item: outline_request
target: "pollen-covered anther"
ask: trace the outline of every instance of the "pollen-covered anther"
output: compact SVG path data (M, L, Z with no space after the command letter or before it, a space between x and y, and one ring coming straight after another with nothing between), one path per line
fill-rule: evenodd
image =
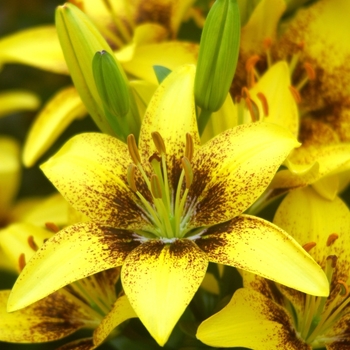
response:
M328 247L332 245L338 238L339 237L338 234L334 233L332 233L328 238L326 244Z
M269 114L269 109L268 102L266 97L263 93L259 92L258 94L257 92L257 97L258 97L261 103L263 110L264 115L266 118Z
M23 270L26 264L25 257L24 253L21 253L18 259L18 264L20 273Z
M127 172L127 178L128 184L131 189L133 192L137 192L137 190L135 178L136 167L134 164L130 164L128 167Z
M54 233L56 233L60 231L59 227L54 223L50 222L46 222L45 225L45 227L49 230Z
M247 72L249 72L255 69L255 66L260 59L260 56L256 55L254 55L247 59L245 67Z
M151 180L151 189L153 197L157 199L161 199L162 197L162 191L160 183L160 181L157 175L153 174L152 173Z
M307 74L308 79L311 80L315 80L316 78L316 73L313 67L310 63L306 62L304 64L304 68Z
M251 116L252 122L255 122L259 120L259 110L256 104L252 99L246 98L245 97L245 101L247 109L248 109Z
M340 280L339 281L338 279L337 284L340 288L339 294L344 297L347 297L349 294L349 289L347 285L344 281Z
M39 248L35 242L34 243L34 239L33 236L28 236L27 241L29 245L32 250L37 251Z
M251 99L251 96L249 91L247 87L243 87L241 90L241 94L244 99Z
M138 165L141 161L141 157L140 157L136 142L135 138L133 134L129 134L127 138L127 142L129 153L135 165Z
M290 90L294 99L297 104L299 104L301 101L301 96L299 92L295 87L291 86L289 86L289 90Z
M183 157L182 160L182 166L184 170L185 175L186 187L188 189L189 189L193 181L193 172L189 159L185 157Z
M305 251L310 252L310 250L316 246L316 242L309 242L305 244L301 247L303 247Z
M185 157L190 161L192 160L194 151L194 144L192 136L188 133L186 133L186 140L185 153Z
M154 143L157 150L160 154L166 154L166 150L164 141L162 137L159 132L152 132L151 135Z
M269 50L271 48L272 44L272 39L269 37L265 38L263 41L263 45L265 50Z
M258 79L258 74L255 68L256 63L260 60L260 57L257 55L253 55L247 60L245 68L246 68L247 74L247 84L249 87L253 87L255 85L256 81L256 76Z

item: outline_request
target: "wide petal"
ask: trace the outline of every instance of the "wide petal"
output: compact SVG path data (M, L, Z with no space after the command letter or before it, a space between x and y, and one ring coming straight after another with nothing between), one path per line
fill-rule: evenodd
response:
M127 297L124 295L117 299L113 306L111 311L105 316L99 325L95 330L93 335L94 345L97 346L101 344L116 327L126 320L137 317L137 315L131 306Z
M344 202L338 197L331 201L325 199L320 196L311 188L307 187L289 193L280 205L277 211L274 219L274 223L288 232L302 245L312 242L316 243L315 247L311 249L310 253L319 264L324 267L328 256L333 255L337 255L337 267L339 267L337 274L337 279L346 281L349 279L350 263L350 234L350 213L348 208ZM331 244L326 244L331 234L335 234L339 237Z
M26 167L34 166L34 164L49 148L74 119L80 118L88 114L80 98L74 87L69 87L60 91L46 104L37 117L28 133L23 152L23 161Z
M269 299L257 292L245 288L237 290L229 303L219 312L203 322L199 327L197 333L197 338L206 344L215 347L234 347L241 346L251 348L257 350L278 350L282 349L289 350L311 350L310 346L306 344L298 338L293 327L293 321L286 311Z
M68 70L64 58L58 39L55 27L48 25L27 29L2 38L0 41L0 65L7 63L19 63L28 65L57 73L68 74Z
M298 146L296 139L285 129L274 124L262 123L251 123L228 130L209 141L197 151L192 162L194 176L188 197L188 202L196 201L190 223L193 227L211 225L226 221L240 214L252 204L267 187L281 164L293 148Z
M11 313L6 312L6 306L7 300L11 291L0 291L0 340L15 343L34 343L52 341L62 338L89 324L90 327L92 323L98 323L99 319L99 315L72 295L63 290L59 291L36 303L24 309Z
M30 110L34 110L38 108L40 104L40 100L38 96L31 92L23 90L9 90L11 91L2 92L0 95L0 117L2 117L16 112Z
M338 0L336 7L333 0L323 0L315 3L311 6L300 10L290 23L282 38L276 46L276 50L283 56L300 51L300 44L304 45L300 57L301 61L311 64L316 74L316 79L308 83L302 91L305 108L314 110L333 103L339 103L348 99L350 82L350 75L347 69L350 53L350 49L348 45L344 45L347 41L347 34L350 30L350 23L348 20L348 14L350 11L350 3L346 0Z
M96 224L90 223L79 224L70 226L56 234L43 245L26 265L12 290L8 305L8 310L12 311L20 309L44 297L70 283L98 272L114 267L120 266L130 252L141 243L133 241L131 232L116 229L108 226Z
M132 161L125 144L113 137L102 134L89 133L77 135L68 141L48 162L44 163L41 167L45 174L74 208L88 216L90 219L108 223L112 226L120 228L142 228L149 224L143 212L137 204L139 200L127 185L127 168Z
M175 70L178 67L185 64L196 64L198 56L198 52L199 48L197 44L186 42L173 41L169 42L139 45L139 46L128 47L116 54L123 67L129 74L152 83L157 83L157 79L153 69L153 65L158 65L163 66L171 70Z
M329 285L326 277L322 269L298 243L284 231L275 225L262 219L252 216L242 215L232 220L225 223L208 228L196 242L199 247L206 253L209 261L237 267L251 272L309 294L323 296L328 296L329 292Z
M142 322L159 345L163 346L168 339L174 327L200 285L204 277L208 263L204 253L192 242L188 240L177 240L170 244L166 244L158 240L151 240L133 251L127 258L122 268L122 284L130 303Z

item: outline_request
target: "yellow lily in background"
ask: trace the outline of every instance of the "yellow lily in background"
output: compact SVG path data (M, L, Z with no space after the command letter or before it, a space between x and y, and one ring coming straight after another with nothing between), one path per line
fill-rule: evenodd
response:
M127 145L110 136L102 134L83 134L74 137L52 158L42 166L44 172L76 210L85 214L90 221L69 226L58 233L43 246L27 264L16 283L9 298L8 311L20 309L79 279L113 267L122 266L122 284L131 306L150 333L161 346L165 344L173 328L193 297L203 279L209 261L239 267L312 294L328 295L328 283L322 270L296 242L275 225L256 217L241 215L268 185L280 164L297 143L289 132L273 124L255 123L228 130L200 147L193 92L195 70L193 66L183 66L169 75L158 88L149 105L142 123L138 149L133 135L129 136Z
M278 209L274 219L274 223L286 230L304 247L325 271L329 282L330 294L328 298L311 296L272 282L255 275L242 271L244 288L237 291L227 306L201 324L196 336L207 345L225 347L241 346L256 349L285 349L306 350L324 348L328 350L347 349L350 343L348 328L349 310L350 257L349 253L350 237L350 213L346 205L337 197L332 201L327 200L317 194L311 187L290 192L283 201Z

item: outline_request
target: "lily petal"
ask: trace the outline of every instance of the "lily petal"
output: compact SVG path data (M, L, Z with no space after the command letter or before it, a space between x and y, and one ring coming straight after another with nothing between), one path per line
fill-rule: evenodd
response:
M24 146L23 155L23 161L26 167L32 167L34 164L54 142L59 136L73 120L87 115L87 111L74 87L70 87L62 90L55 95L43 108L31 127Z
M68 343L56 349L57 350L91 350L96 348L93 344L93 338L86 338L82 339L78 339L74 341Z
M139 200L127 185L127 166L132 163L127 146L117 139L107 135L95 133L79 134L69 140L48 162L44 163L41 167L45 174L61 193L75 209L83 213L93 220L107 223L112 226L122 228L143 228L149 224L142 211L136 204Z
M0 65L7 63L18 63L25 64L52 72L64 74L68 74L68 71L57 35L56 30L54 26L42 26L40 27L32 28L18 32L3 38L0 41Z
M243 125L222 133L209 141L195 153L193 161L193 169L194 177L188 197L191 201L196 199L196 203L190 224L194 227L211 225L229 220L245 211L259 196L270 183L278 168L293 148L298 146L296 139L285 129L274 124L262 123L252 123Z
M322 269L298 243L283 230L267 221L256 217L246 215L242 215L228 222L208 228L200 239L196 240L197 245L206 253L209 261L237 267L251 272L309 294L323 296L328 296L329 292L329 285L326 277Z
M111 227L90 222L71 226L59 232L46 242L43 247L39 250L27 264L18 278L10 296L8 304L8 311L14 311L20 309L36 301L41 299L66 285L80 279L101 271L114 267L120 266L130 252L141 243L133 241L133 240L130 232L116 229Z
M292 320L283 308L261 294L252 290L246 288L237 290L229 304L219 312L203 322L199 327L197 333L197 338L206 344L215 347L232 347L241 346L251 348L257 350L263 350L267 349L272 350L286 349L291 350L311 350L311 347L298 339L292 325Z
M0 337L1 341L20 343L29 343L45 342L60 339L76 331L92 321L97 322L96 315L87 307L76 298L63 290L59 291L36 303L22 310L11 313L6 312L6 306L7 300L11 291L0 291Z
M124 69L130 74L140 79L156 84L157 80L153 70L153 65L161 65L171 70L175 70L178 67L184 64L194 64L197 62L198 52L199 48L197 44L177 41L167 42L136 46L131 53L129 48L125 48L129 51L122 51L116 54L116 56L121 63Z
M114 304L112 310L108 314L101 322L97 328L95 329L93 338L94 340L94 345L97 346L101 344L105 340L115 327L116 327L126 320L137 317L137 315L131 306L126 296L125 295L118 298Z
M208 263L204 253L190 240L177 240L169 245L157 240L151 240L141 245L128 256L122 268L122 284L130 303L142 322L160 346L164 345L168 339L175 325L186 308L200 285L205 275Z
M23 90L10 90L0 94L0 117L2 117L19 111L34 110L38 108L40 104L40 100L38 96L34 93Z

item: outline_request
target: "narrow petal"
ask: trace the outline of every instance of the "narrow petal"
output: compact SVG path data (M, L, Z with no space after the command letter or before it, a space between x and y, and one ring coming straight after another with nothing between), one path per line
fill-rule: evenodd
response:
M131 306L126 296L124 295L117 299L117 300L113 306L112 310L108 314L101 322L97 328L95 329L93 338L94 340L94 345L97 346L101 344L108 336L112 331L112 330L118 326L123 322L131 318L136 318L137 316L135 312Z
M193 163L194 178L187 201L196 201L191 220L191 225L195 227L210 225L226 221L240 214L254 202L269 184L281 164L293 148L298 146L298 143L288 130L274 124L262 123L250 123L229 130L212 139L199 149L194 156Z
M204 277L208 263L204 253L192 242L188 240L177 240L170 244L165 244L157 239L143 244L129 255L122 268L122 283L126 294L133 308L142 322L159 345L163 346L168 339L174 327L200 285Z
M90 219L108 223L112 226L120 228L142 228L149 224L138 204L138 199L127 185L127 168L132 162L126 145L115 138L102 134L78 134L67 142L58 153L45 163L41 167L45 174L74 208L88 216Z
M80 118L88 114L75 88L70 87L62 90L55 95L43 108L32 125L27 137L24 147L23 154L23 161L26 167L33 166L35 163L49 148L74 119Z
M0 117L5 116L9 114L14 113L19 111L34 110L38 108L40 104L40 100L38 96L31 92L23 90L10 90L12 91L7 91L0 94Z
M56 73L67 74L68 71L57 35L56 30L54 26L42 26L40 27L32 28L18 32L3 38L0 41L0 65L6 63L19 63L29 65Z
M246 215L242 215L230 221L210 228L195 242L207 255L209 261L237 267L243 269L301 291L309 294L323 296L328 296L329 292L329 285L326 277L322 269L298 243L283 230L267 221L256 217Z
M114 267L120 266L131 251L139 245L139 242L134 242L129 231L118 230L111 227L92 223L86 223L70 226L56 234L44 244L44 245L32 258L27 264L18 278L10 296L8 306L9 311L18 310L44 297L70 283L98 272Z
M145 168L149 167L149 159L157 150L152 140L151 132L159 132L163 139L165 144L169 177L173 188L177 185L177 181L181 171L181 160L185 153L186 137L186 132L192 136L195 148L200 143L197 126L194 96L193 91L194 87L195 67L191 65L186 65L180 67L169 75L157 89L150 102L143 120L140 136L139 145L143 164Z
M310 346L299 340L293 327L292 319L285 310L261 294L252 290L246 289L239 289L234 295L229 304L219 312L203 322L199 327L197 333L197 338L206 344L215 347L235 347L240 346L250 348L257 350L278 350L282 349L291 350L311 350Z
M315 242L316 246L311 249L310 253L319 264L324 267L326 258L330 255L335 255L338 257L337 266L342 269L338 273L337 278L341 280L347 281L349 277L350 265L350 251L345 247L350 247L350 215L349 210L344 202L338 197L331 201L325 199L320 196L312 189L308 188L297 190L289 193L280 205L277 211L274 219L274 223L288 232L302 245L311 242ZM327 244L327 240L331 234L335 234L339 237L331 244Z
M70 334L83 327L88 323L97 322L94 313L90 314L90 309L77 302L75 297L64 291L59 291L36 303L24 309L11 313L6 312L6 303L11 291L0 291L0 340L15 343L30 343L45 342L60 339Z
M0 201L0 221L5 220L11 205L16 195L19 188L21 167L20 166L20 155L19 157L20 148L19 143L15 139L8 137L1 136L0 141L0 194L1 192Z
M140 79L156 84L157 80L153 68L154 65L158 65L163 66L171 70L174 70L178 67L185 64L196 64L198 56L198 52L199 48L197 44L187 42L171 41L172 42L167 42L151 44L146 44L132 47L132 51L130 47L129 47L116 54L117 57L120 61L124 69L130 74Z

